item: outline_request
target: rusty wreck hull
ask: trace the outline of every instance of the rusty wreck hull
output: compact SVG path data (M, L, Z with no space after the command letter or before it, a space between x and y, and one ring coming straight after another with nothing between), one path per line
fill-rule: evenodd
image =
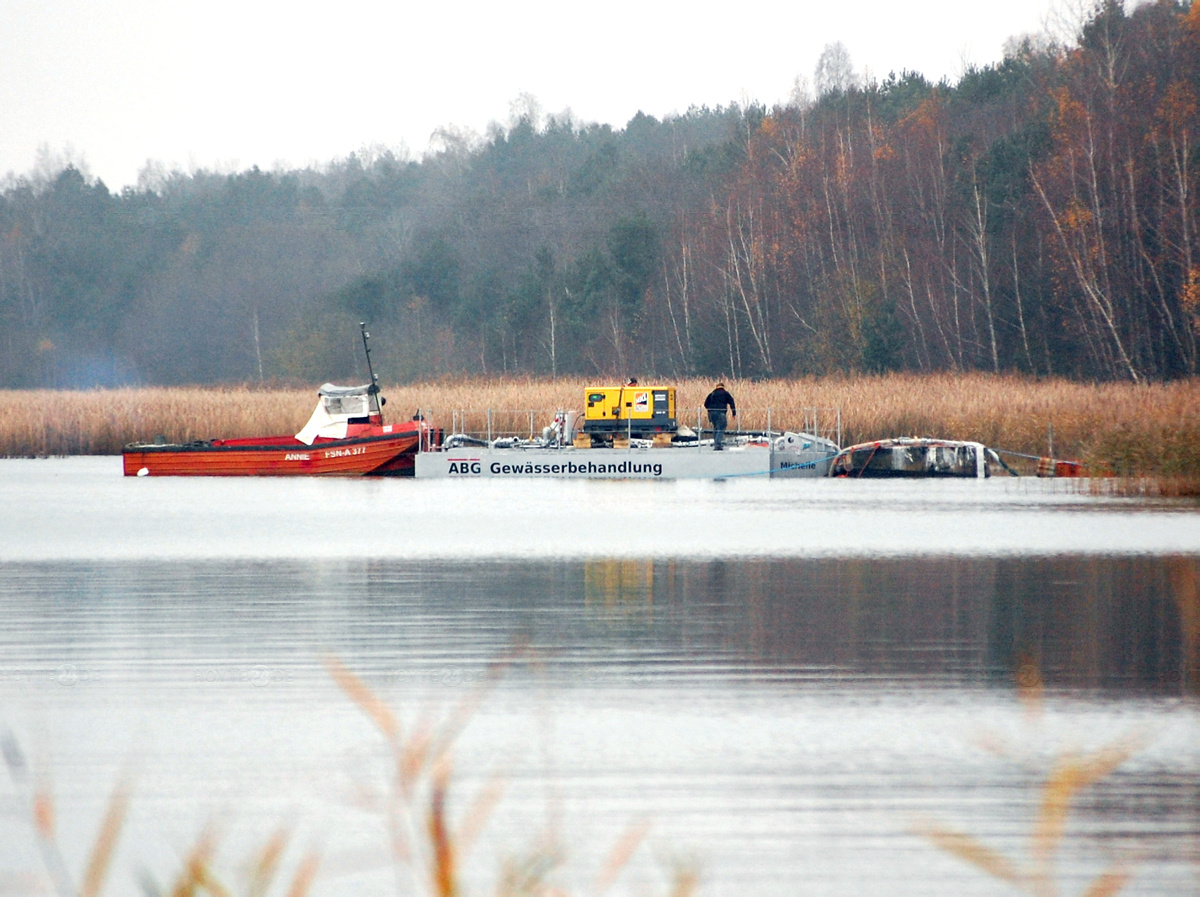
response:
M864 478L946 478L975 479L989 477L991 473L988 449L982 443L924 438L898 438L854 445L842 450L832 462L829 475L835 477Z

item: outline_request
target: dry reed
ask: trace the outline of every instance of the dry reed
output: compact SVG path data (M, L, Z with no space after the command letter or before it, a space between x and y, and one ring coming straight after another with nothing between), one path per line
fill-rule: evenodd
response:
M324 659L327 672L347 697L374 723L385 740L390 772L384 791L369 802L385 813L393 861L411 872L414 893L426 893L434 897L455 897L463 892L460 882L462 862L500 800L504 785L496 779L483 788L455 824L448 810L452 779L450 758L453 744L505 668L506 662L494 664L479 685L467 693L439 724L430 719L415 724L406 736L397 716L362 679L331 655ZM567 897L568 892L550 881L564 854L551 833L526 856L504 861L494 891L502 897ZM633 820L616 842L597 874L590 892L598 897L607 893L632 860L651 826L647 819ZM696 891L699 876L689 864L677 864L669 876L670 897L687 897Z
M1057 860L1065 838L1068 818L1073 803L1082 792L1109 776L1140 749L1142 742L1139 738L1126 738L1090 752L1067 751L1057 757L1039 785L1037 807L1030 834L1026 858L1013 859L998 852L972 835L933 821L923 821L915 827L916 833L943 851L973 866L981 872L1033 897L1057 897L1059 893ZM1037 722L1041 714L1044 697L1044 685L1039 666L1030 658L1024 658L1016 670L1017 691L1030 722ZM1115 897L1129 881L1132 873L1118 862L1091 881L1085 892L1086 897ZM1008 760L1020 758L1026 752L992 733L985 733L981 743L985 748Z
M32 777L23 752L10 732L0 729L0 751L15 783L23 792L45 867L46 881L35 876L31 881L30 893L44 893L50 891L62 897L99 897L104 891L129 810L132 788L127 776L120 777L109 798L78 887L68 869L57 835L56 804L49 780L44 776ZM230 897L238 892L227 886L214 870L217 839L211 829L203 832L185 858L169 892L174 897L193 897L202 893ZM249 880L243 892L247 897L266 897L281 868L281 860L289 839L288 831L280 830L269 839L250 864ZM306 897L316 876L320 856L311 850L299 862L286 892L289 897ZM141 891L150 894L166 894L147 874L143 873Z
M1065 836L1067 818L1072 804L1081 792L1109 775L1136 751L1136 745L1130 742L1121 742L1090 753L1069 753L1060 757L1041 783L1037 811L1029 841L1028 857L1021 860L1010 859L971 835L938 823L926 821L916 826L916 832L938 848L975 867L989 876L1007 883L1019 891L1035 897L1056 897L1060 893L1057 881L1057 858ZM1129 870L1117 863L1092 881L1085 893L1090 897L1110 897L1119 893L1131 877Z
M393 861L411 871L414 892L440 897L461 895L461 863L498 802L503 789L493 782L470 805L456 827L447 811L452 779L450 756L454 742L503 671L504 663L493 665L479 686L467 693L439 724L427 717L406 734L397 715L362 679L333 656L324 657L325 668L336 685L377 727L385 740L390 772L384 794L369 803L384 810ZM1141 739L1127 738L1091 752L1069 751L1058 756L1041 783L1026 858L1008 858L970 834L931 820L919 822L913 830L930 844L1032 897L1058 897L1057 862L1072 805L1080 793L1111 775L1142 746ZM46 865L49 886L61 896L96 897L102 892L129 807L130 784L122 778L111 795L78 890L74 887L57 841L53 794L47 782L32 776L22 751L9 731L0 729L0 752L15 782L23 788ZM552 839L536 847L529 856L504 862L495 890L502 897L566 897L567 892L550 881L562 853ZM235 894L214 872L218 838L211 828L203 831L184 859L169 892L173 895ZM251 856L244 893L249 897L263 897L276 881L292 832L280 828ZM634 820L613 846L590 891L598 896L609 891L647 835L648 820ZM1015 678L1019 696L1032 722L1040 718L1045 688L1037 662L1026 657L1018 665ZM286 891L288 897L306 897L317 877L321 855L311 850L299 860ZM1115 897L1131 879L1130 871L1117 863L1092 881L1085 893L1091 897ZM700 883L693 865L677 863L668 883L670 897L692 897ZM1001 756L1016 757L1023 753L993 734L984 733L983 745ZM1196 582L1181 575L1174 579L1182 603L1195 604ZM146 877L141 886L149 893L165 893Z
M1194 494L1200 483L1200 380L1158 384L1093 384L977 374L891 375L886 376L727 382L742 412L737 420L745 428L765 428L769 408L773 428L800 429L812 407L819 410L821 430L829 431L840 411L843 445L891 436L924 435L977 440L999 449L1031 455L1053 455L1083 462L1092 473L1127 477L1154 476L1169 482L1168 494ZM0 400L0 457L119 453L125 443L164 437L169 441L293 433L301 428L315 403L315 390L224 387L98 390L85 392L9 391ZM450 429L456 412L509 411L508 430L528 429L528 411L533 409L535 430L546 424L555 410L581 409L584 392L596 380L464 379L392 386L383 391L390 400L384 417L407 418L421 408L434 424ZM692 424L712 382L693 378L678 381L678 418Z

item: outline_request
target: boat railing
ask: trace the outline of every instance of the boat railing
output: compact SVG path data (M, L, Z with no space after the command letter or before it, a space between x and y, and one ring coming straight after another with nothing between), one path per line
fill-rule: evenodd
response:
M447 413L424 407L418 412L430 427L442 427L446 435L458 434L491 444L497 440L527 440L533 442L543 438L543 429L553 425L558 415L566 413L564 409L489 409L478 411L452 409ZM762 408L742 408L736 417L730 418L726 436L755 435L776 436L788 430L799 430L831 441L840 447L842 436L841 408L802 407L802 422L790 419L781 421L771 407ZM677 408L676 417L679 428L690 430L698 436L698 442L713 438L713 431L703 406L690 409ZM576 427L582 429L582 416Z
M452 409L448 412L422 407L418 413L432 426L444 428L445 435L458 434L490 443L498 439L519 439L533 441L541 438L543 429L552 424L560 411L540 409L489 409L478 411Z
M830 440L840 447L842 435L841 407L829 408L814 406L805 406L799 409L801 420L796 420L796 412L790 412L786 419L780 419L771 406L763 408L739 408L737 416L728 418L727 437L751 434L780 435L786 431L799 431ZM712 437L713 432L704 407L697 407L686 412L681 410L676 413L680 427L687 426L700 434L702 439Z

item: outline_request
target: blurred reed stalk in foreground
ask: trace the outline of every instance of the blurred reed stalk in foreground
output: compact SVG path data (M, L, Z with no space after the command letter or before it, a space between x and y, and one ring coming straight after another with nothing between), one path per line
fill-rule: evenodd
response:
M363 784L360 793L369 808L380 811L386 819L387 851L396 873L396 893L459 897L467 892L462 881L462 866L503 794L505 783L495 776L456 819L451 819L452 747L500 675L505 665L495 663L481 684L467 693L439 722L427 713L405 732L397 716L365 682L333 656L324 657L325 668L338 687L374 724L384 738L389 775L382 794ZM129 809L132 788L124 778L114 788L78 887L69 870L57 838L56 806L47 777L32 774L18 744L9 731L0 729L0 749L15 783L23 790L29 817L45 865L45 877L28 882L35 893L51 892L60 897L98 897L102 894ZM279 828L240 866L239 889L217 868L218 832L211 826L199 835L168 887L161 887L148 871L140 873L139 890L147 897L196 897L200 895L262 897L274 893L305 897L316 882L321 863L321 853L311 849L296 861L290 882L279 882L286 890L274 890L292 834L288 828ZM564 855L556 833L549 833L525 855L504 860L491 892L500 897L568 897L568 893L551 880ZM615 843L587 893L600 897L610 890L645 839L650 823L636 819ZM669 897L693 897L699 879L692 867L678 863L670 873Z
M22 750L11 733L0 730L0 748L13 781L28 803L27 809L45 868L45 880L35 879L29 882L30 893L52 893L60 897L99 897L104 891L128 813L133 788L128 777L121 777L112 791L88 856L88 861L76 885L58 840L57 807L48 775L32 773ZM289 833L281 829L273 835L250 861L244 889L239 891L227 886L213 868L217 841L212 831L204 832L184 860L170 889L162 889L148 873L141 873L140 890L147 897L169 894L173 897L192 897L199 894L224 895L244 894L248 897L264 897L269 891L280 869ZM285 893L290 897L305 897L316 875L320 857L311 851L299 863Z
M1188 483L1200 485L1200 379L1158 384L1093 384L977 374L895 375L764 381L726 381L739 406L738 425L764 429L769 408L774 429L800 429L807 409L819 408L821 429L831 425L840 410L843 445L891 436L918 435L977 440L995 448L1039 456L1049 454L1051 440L1055 457L1082 461L1094 474L1175 479L1175 492L1189 493ZM315 404L317 388L255 389L248 387L107 389L83 392L9 391L0 394L0 457L119 453L126 443L164 437L171 443L218 437L290 434L300 430ZM556 410L582 410L585 390L612 378L453 380L385 387L385 419L406 419L421 408L435 424L449 429L455 411L534 412L538 432ZM678 418L691 424L713 382L696 378L671 381L665 378L658 382L678 387Z
M1063 842L1071 804L1079 793L1107 776L1134 753L1134 747L1126 744L1117 744L1089 753L1073 753L1060 756L1041 784L1037 814L1030 834L1028 858L1012 859L1000 853L973 836L938 823L926 822L917 827L918 832L935 846L974 866L991 877L1007 882L1020 892L1037 897L1056 897L1061 893L1056 880L1058 852ZM1123 889L1132 873L1118 865L1103 872L1092 881L1085 892L1086 897L1111 897Z
M330 676L351 701L374 723L384 739L390 772L385 793L377 794L363 787L369 806L381 811L386 819L390 852L398 872L398 892L424 893L436 897L458 897L466 892L462 884L462 864L503 795L505 782L494 777L470 803L456 823L449 812L452 777L451 748L503 671L504 663L494 664L480 684L467 693L439 724L430 715L417 721L406 734L393 710L359 677L331 655L323 660ZM494 891L499 897L567 897L568 892L551 881L564 855L556 833L550 833L526 855L504 861ZM589 893L599 897L609 890L645 839L650 824L643 819L632 822L613 846L595 878ZM698 877L688 866L676 866L671 875L669 897L690 897L698 888ZM402 869L411 877L411 889L404 885Z
M1072 804L1081 792L1109 776L1143 746L1139 739L1128 737L1089 752L1070 750L1058 755L1039 784L1035 814L1028 841L1028 852L1025 857L1013 858L1001 853L970 834L932 820L923 820L915 826L915 832L933 845L1031 897L1058 897L1062 893L1058 883L1058 856L1066 837L1067 823ZM1032 658L1023 658L1018 664L1015 677L1019 698L1025 709L1027 722L1036 725L1042 714L1045 690L1040 668ZM1115 897L1131 879L1131 871L1118 862L1091 880L1082 897ZM1023 744L1011 744L995 733L983 732L980 739L982 747L1007 761L1021 762L1027 753Z

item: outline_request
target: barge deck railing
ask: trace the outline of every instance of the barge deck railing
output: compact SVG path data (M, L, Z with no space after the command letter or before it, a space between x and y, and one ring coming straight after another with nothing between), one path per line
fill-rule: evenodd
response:
M489 409L482 411L450 409L450 426L444 430L445 435L460 434L485 441L490 445L498 439L526 439L532 442L541 438L543 427L552 424L558 414L571 409ZM762 409L741 409L726 432L727 439L748 435L777 436L786 430L800 431L831 440L839 447L842 443L842 422L840 408L803 407L803 420L799 427L786 425L778 430L772 407ZM680 426L692 429L697 435L696 447L713 438L713 429L704 425L708 421L703 407L677 409L677 420ZM417 412L432 428L437 426L437 412L431 408L420 408ZM582 413L575 427L582 428Z

